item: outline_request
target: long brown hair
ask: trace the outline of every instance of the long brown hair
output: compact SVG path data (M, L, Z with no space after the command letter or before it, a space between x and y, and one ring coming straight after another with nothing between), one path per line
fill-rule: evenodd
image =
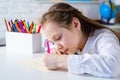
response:
M93 34L95 30L98 29L106 28L110 30L118 37L118 38L120 42L120 35L115 32L109 28L104 26L101 24L97 22L86 17L79 11L77 9L66 3L57 3L50 7L49 11L43 15L41 23L43 26L46 21L51 21L57 23L62 27L69 28L69 24L70 26L73 18L74 17L78 18L81 24L81 28L83 33L85 34L83 35L89 36L92 32Z

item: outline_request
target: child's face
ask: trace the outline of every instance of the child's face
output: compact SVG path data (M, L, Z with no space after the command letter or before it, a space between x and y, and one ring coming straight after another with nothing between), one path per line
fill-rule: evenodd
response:
M46 36L49 41L55 44L56 48L56 49L65 54L74 54L77 50L79 48L79 44L82 42L81 37L82 39L81 35L82 37L82 32L79 30L75 31L77 30L75 28L72 24L70 29L67 29L63 27L59 27L59 25L56 25L58 24L47 22L49 23L44 24L44 26L43 30Z

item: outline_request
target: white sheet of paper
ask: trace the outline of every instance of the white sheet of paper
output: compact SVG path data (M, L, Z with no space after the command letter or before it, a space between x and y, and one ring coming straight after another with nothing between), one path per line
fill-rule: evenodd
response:
M22 62L20 63L23 65L27 66L27 67L35 69L41 71L46 71L44 72L49 71L51 70L48 70L45 66L43 61L43 57L39 57L41 58L37 58L29 60Z

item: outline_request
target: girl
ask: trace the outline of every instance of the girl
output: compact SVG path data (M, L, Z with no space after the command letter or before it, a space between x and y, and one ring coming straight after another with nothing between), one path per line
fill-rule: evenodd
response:
M64 69L68 70L68 72L76 74L83 74L85 73L90 74L95 76L104 77L113 77L117 76L120 72L120 36L111 30L96 22L88 18L81 14L82 13L70 5L65 3L57 3L50 8L49 11L44 14L42 18L42 22L41 22L43 30L49 42L51 42L55 45L55 49L53 50L51 50L50 54L45 53L45 56L44 61L47 68L52 70L53 69Z

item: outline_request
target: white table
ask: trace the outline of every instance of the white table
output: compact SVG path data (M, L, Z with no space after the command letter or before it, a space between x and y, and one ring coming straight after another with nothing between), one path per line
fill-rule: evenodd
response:
M77 75L66 72L60 71L54 71L44 72L31 68L29 68L23 65L21 65L18 63L17 62L17 61L21 61L16 59L14 55L11 58L11 60L7 58L10 58L7 55L6 51L6 47L0 47L0 80L120 80L120 77L112 78L99 78L88 75ZM33 59L37 57L39 57L42 55L40 54L34 54L32 57L24 56L23 57L21 60L22 61L26 60L27 59L31 59L31 58ZM15 61L12 61L13 60Z

